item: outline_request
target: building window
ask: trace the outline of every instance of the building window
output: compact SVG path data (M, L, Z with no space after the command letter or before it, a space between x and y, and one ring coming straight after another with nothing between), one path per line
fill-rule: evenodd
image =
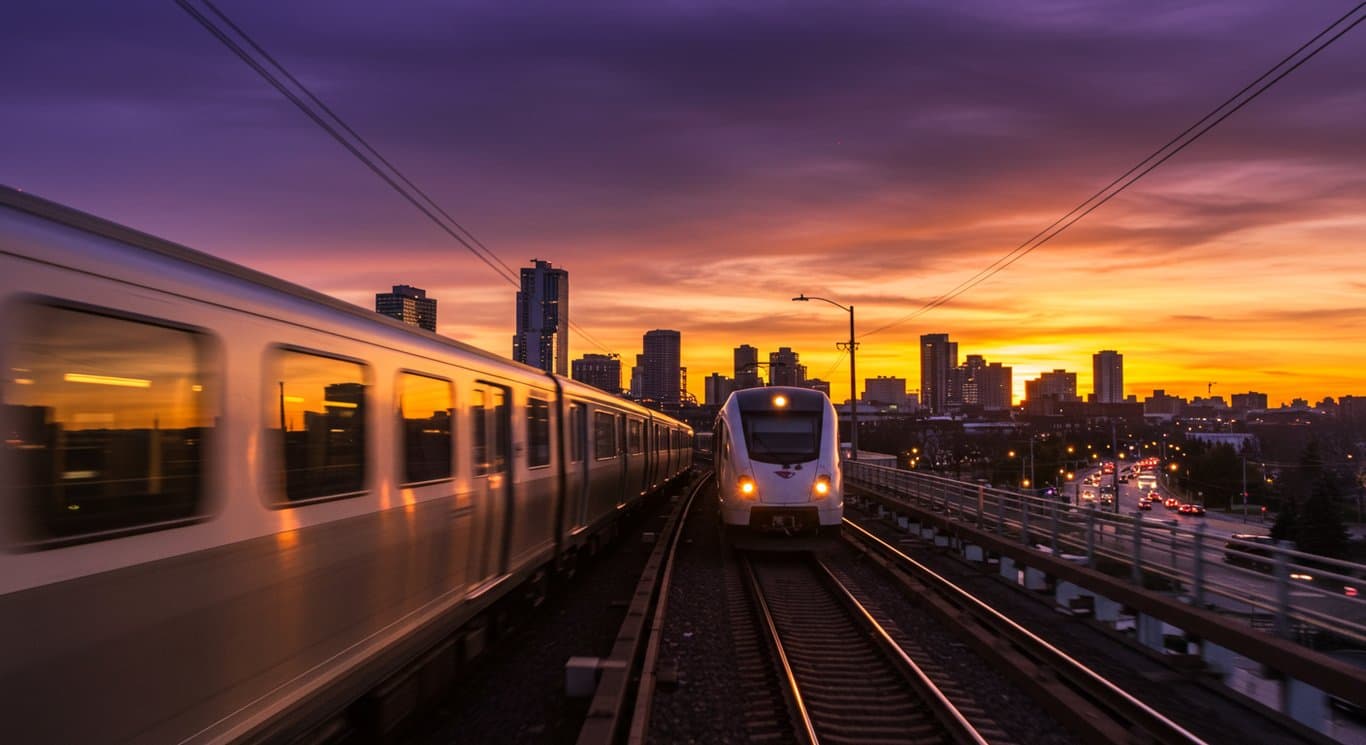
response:
M597 412L594 418L594 444L595 458L600 460L616 457L617 451L615 432L616 428L615 418L611 413Z
M453 387L450 381L407 372L399 374L397 389L397 411L402 431L403 484L409 484L450 478L453 474L452 453L453 444L451 423L453 411Z
M364 490L365 470L365 367L359 363L281 348L275 358L275 388L272 392L270 418L282 448L284 498L289 502L351 494Z
M547 466L550 462L550 410L548 401L532 398L528 400L526 409L528 438L528 466L533 467Z
M26 321L16 325L18 331L8 356L11 369L3 387L5 414L9 421L5 447L14 471L4 476L29 514L32 539L61 545L72 537L107 538L156 527L171 527L199 514L203 485L204 441L213 427L212 388L205 372L206 337L196 332L74 309L35 304L15 311Z

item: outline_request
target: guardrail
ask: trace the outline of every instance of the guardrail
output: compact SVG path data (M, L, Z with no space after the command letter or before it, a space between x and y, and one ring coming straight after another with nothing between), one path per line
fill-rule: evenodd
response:
M1366 565L1326 558L1293 550L1287 544L1209 536L1203 522L1191 529L1170 521L1147 518L1142 511L1124 515L1053 499L1030 496L940 476L846 460L843 476L855 485L867 487L995 533L1029 548L1085 563L1088 567L1128 567L1128 581L1136 586L1169 591L1186 597L1192 604L1246 619L1252 625L1267 625L1281 637L1294 638L1309 630L1315 630L1366 646Z

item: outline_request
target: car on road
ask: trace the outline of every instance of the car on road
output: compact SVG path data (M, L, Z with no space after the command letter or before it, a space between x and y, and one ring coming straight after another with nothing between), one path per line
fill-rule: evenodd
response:
M1234 566L1242 566L1268 573L1273 568L1270 559L1275 542L1269 535L1241 534L1234 533L1225 545L1224 562Z
M1178 510L1179 513L1184 515L1199 516L1205 516L1205 509L1202 505L1191 503L1184 503L1179 505Z
M1156 490L1149 490L1143 498L1148 501L1162 501L1161 494Z
M1164 502L1164 506L1169 510L1175 510L1179 508L1180 504L1179 500L1173 497L1168 497Z
M1137 509L1144 511L1152 511L1152 503L1145 499L1140 499L1137 504Z

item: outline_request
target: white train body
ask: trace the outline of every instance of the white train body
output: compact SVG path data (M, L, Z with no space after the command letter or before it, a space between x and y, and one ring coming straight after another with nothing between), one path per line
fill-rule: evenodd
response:
M0 188L0 423L6 438L0 456L0 711L7 741L29 743L290 741L346 716L353 701L391 680L400 694L452 676L516 588L535 584L608 538L625 510L691 467L691 428L658 412L244 268L15 191Z
M713 442L718 493L723 523L730 536L827 537L838 533L843 511L843 486L836 411L827 396L816 390L788 387L761 387L733 392L718 414Z

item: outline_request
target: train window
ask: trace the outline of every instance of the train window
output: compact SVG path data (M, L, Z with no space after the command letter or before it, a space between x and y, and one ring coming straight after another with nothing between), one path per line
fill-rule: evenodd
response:
M629 452L634 454L644 452L642 421L631 419L628 424L628 442Z
M547 466L550 462L550 408L548 402L541 399L529 398L526 406L528 438L528 466L533 467Z
M616 457L617 448L615 435L616 429L615 417L611 413L597 412L594 419L594 444L595 458L600 460Z
M666 432L664 425L655 425L655 449L657 452L663 450L667 441L665 438Z
M452 457L452 438L453 388L450 381L413 373L399 373L397 389L397 411L402 431L402 443L403 483L409 484L450 478L453 474Z
M569 414L569 454L571 462L581 462L584 458L584 448L586 440L586 427L585 406L581 404L571 404Z
M745 442L751 460L766 463L797 463L815 460L820 456L821 420L818 413L793 412L751 412L744 415L743 422Z
M206 337L190 330L55 306L34 305L17 312L34 312L31 322L21 323L10 357L11 374L4 383L4 404L9 424L6 446L8 461L17 467L5 477L31 516L31 538L58 546L78 537L105 538L140 530L172 526L194 517L199 510L203 484L204 439L212 431L211 385L205 377Z
M282 348L275 360L276 390L272 390L270 420L277 420L272 432L283 433L284 497L289 502L352 494L363 490L365 477L365 368L360 363Z

